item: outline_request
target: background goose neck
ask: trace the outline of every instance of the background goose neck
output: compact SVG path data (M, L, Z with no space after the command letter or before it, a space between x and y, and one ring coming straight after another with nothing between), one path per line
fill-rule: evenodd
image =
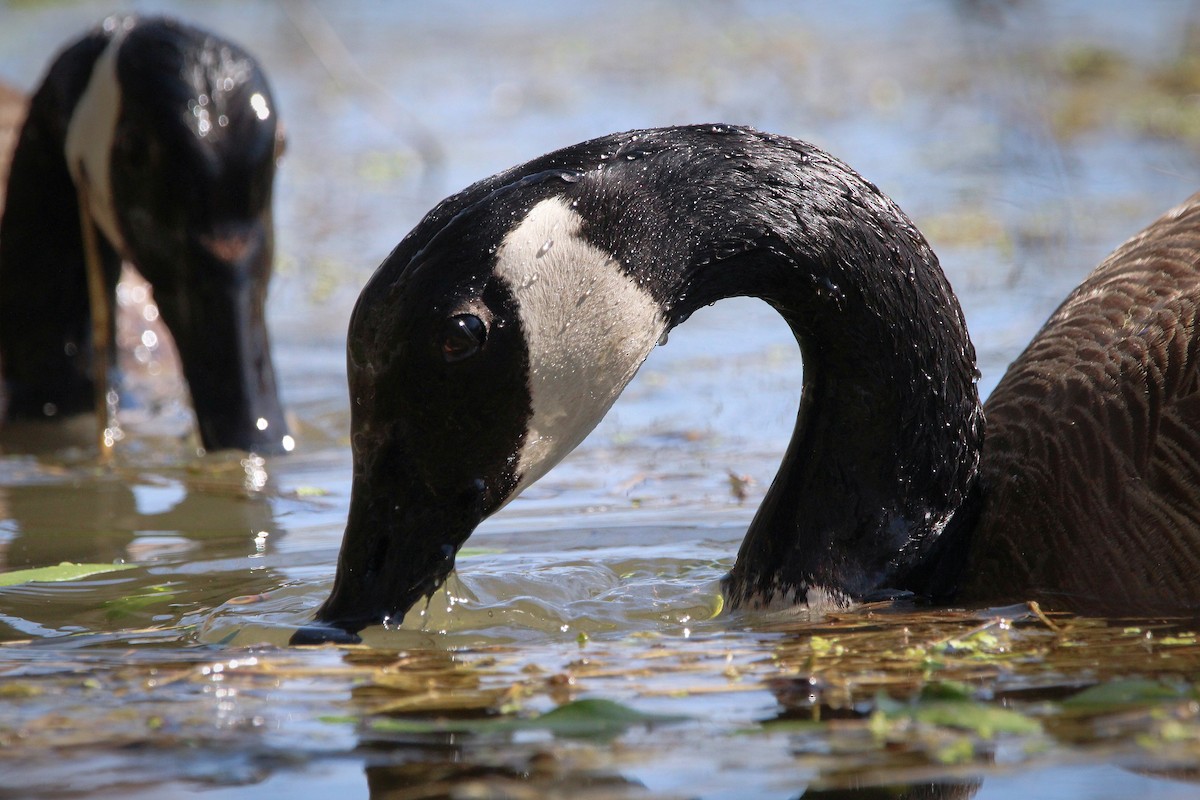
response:
M94 63L109 42L110 35L99 29L61 52L29 104L28 115L14 150L6 186L4 209L0 219L0 361L5 383L5 418L68 414L90 410L95 400L91 375L91 313L88 305L78 202L64 152L68 121L87 85ZM120 268L119 257L105 241L99 242L109 288L115 288Z

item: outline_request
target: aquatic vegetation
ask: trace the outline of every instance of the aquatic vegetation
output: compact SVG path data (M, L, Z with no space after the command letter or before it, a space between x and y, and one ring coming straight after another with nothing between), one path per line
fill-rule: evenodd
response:
M94 576L134 568L132 564L83 564L63 562L55 566L13 570L0 574L0 587L14 586L27 583L40 582L74 581Z
M719 738L729 758L751 758L823 774L819 784L837 785L850 773L882 783L904 782L915 776L973 775L987 780L998 767L1045 765L1056 761L1185 764L1200 752L1200 655L1193 630L1149 621L1129 624L1044 615L1023 607L971 613L878 608L819 621L775 620L751 636L736 636L712 623L686 638L659 634L590 637L586 643L483 646L449 650L436 646L390 650L358 646L297 652L269 647L182 650L140 647L121 657L109 646L62 652L14 642L0 648L0 763L14 767L55 753L77 759L117 747L175 758L181 747L205 749L213 773L248 755L267 770L303 742L305 760L340 759L353 744L412 763L418 752L431 769L441 748L452 747L459 762L483 768L535 750L570 774L581 752L611 775L636 775L646 759ZM135 642L140 632L125 631L121 638Z

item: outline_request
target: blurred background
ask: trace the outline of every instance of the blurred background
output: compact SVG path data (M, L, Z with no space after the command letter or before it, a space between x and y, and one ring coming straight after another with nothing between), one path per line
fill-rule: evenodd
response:
M278 192L280 264L271 310L284 344L314 337L325 343L341 336L350 304L368 274L435 201L472 181L560 146L618 130L708 121L746 124L812 141L838 155L895 198L930 238L964 303L985 367L985 388L1063 294L1112 247L1194 189L1200 126L1200 57L1194 4L1185 0L1150 0L1133 11L1120 2L1009 0L914 0L900 3L666 2L553 3L157 2L7 2L0 6L0 77L22 89L34 88L51 54L67 39L116 9L175 14L240 41L259 57L273 81L290 142ZM285 392L300 392L303 381L286 381Z

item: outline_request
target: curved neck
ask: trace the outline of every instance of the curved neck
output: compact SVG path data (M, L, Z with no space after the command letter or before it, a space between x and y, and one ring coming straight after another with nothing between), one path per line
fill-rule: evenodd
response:
M803 143L743 131L748 140L719 143L717 147L644 153L664 163L640 176L635 203L618 197L627 181L600 181L599 199L607 208L636 208L627 215L582 214L606 222L587 231L590 238L612 249L633 274L650 273L672 326L699 308L727 296L746 295L762 298L782 314L799 342L804 366L803 392L795 431L781 467L749 529L725 588L734 606L764 606L830 599L839 605L886 588L911 588L907 584L968 494L977 472L984 426L976 386L975 358L960 308L929 245L893 202L841 162ZM659 176L698 175L681 190L641 192ZM647 237L658 245L652 254L621 253L622 244Z

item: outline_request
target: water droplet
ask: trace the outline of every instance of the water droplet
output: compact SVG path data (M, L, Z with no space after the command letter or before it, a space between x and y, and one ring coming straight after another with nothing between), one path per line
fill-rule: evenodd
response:
M270 110L266 98L260 93L254 93L250 99L250 104L252 108L259 120L265 120L269 118L270 114Z
M256 420L256 428L261 431L265 431L269 426L269 421L265 418L261 417Z
M124 436L123 432L119 427L113 426L105 428L102 435L103 443L106 448L110 448L114 446L116 442L121 440Z
M535 258L540 258L544 256L549 252L553 245L553 239L547 239L539 248L535 254Z
M669 330L664 329L664 330L657 341L657 346L665 346L668 342L669 334Z
M818 295L828 297L837 301L842 298L842 293L838 284L834 283L830 278L824 276L819 279L817 290Z
M265 468L265 461L262 457L255 454L249 454L246 459L242 459L240 463L245 473L244 488L248 491L255 492L260 491L266 486L269 476Z

